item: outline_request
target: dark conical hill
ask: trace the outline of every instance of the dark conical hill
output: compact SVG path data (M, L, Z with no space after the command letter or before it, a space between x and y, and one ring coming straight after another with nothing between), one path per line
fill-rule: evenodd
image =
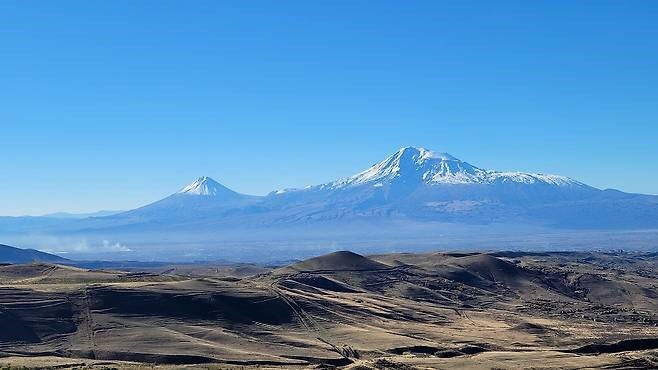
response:
M391 267L368 258L349 251L339 251L333 253L308 259L291 266L294 269L300 271L315 271L338 270L362 271L367 270L380 270L389 268Z

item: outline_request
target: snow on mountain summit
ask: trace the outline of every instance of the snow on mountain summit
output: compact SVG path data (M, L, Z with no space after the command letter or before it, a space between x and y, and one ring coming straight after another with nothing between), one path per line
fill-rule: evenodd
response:
M395 181L414 182L429 185L452 184L480 184L513 183L531 184L540 183L562 187L566 186L583 187L588 187L579 182L563 176L514 172L504 172L482 169L461 160L447 153L435 152L422 148L406 147L401 149L394 154L364 171L350 177L335 181L321 186L323 188L342 188L370 184L377 186Z
M404 152L409 151L413 152L417 150L419 155L419 159L422 161L429 159L438 159L442 160L451 161L449 160L460 161L458 159L448 153L443 153L435 152L422 148L407 147L402 149L398 152Z
M406 147L401 149L394 154L364 171L350 177L333 182L329 186L335 188L360 185L372 182L387 182L397 179L414 180L427 183L433 182L460 183L474 182L482 170L462 161L447 153L434 152L424 148Z
M227 188L211 178L206 176L202 176L197 179L179 191L179 195L180 194L215 197L223 195L237 195L237 193Z
M178 192L162 199L139 208L123 213L123 216L135 217L141 220L153 219L158 220L193 216L196 217L221 208L242 206L252 201L256 197L240 194L222 185L208 176L202 176L183 188Z

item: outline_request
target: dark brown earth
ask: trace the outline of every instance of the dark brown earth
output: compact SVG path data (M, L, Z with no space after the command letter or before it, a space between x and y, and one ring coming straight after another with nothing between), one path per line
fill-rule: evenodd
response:
M338 368L363 369L470 368L655 368L658 364L658 255L637 253L441 253L362 256L349 252L337 252L273 270L255 266L226 267L188 266L158 271L134 272L91 270L45 264L0 266L0 366L95 368L139 368L141 363L166 368Z

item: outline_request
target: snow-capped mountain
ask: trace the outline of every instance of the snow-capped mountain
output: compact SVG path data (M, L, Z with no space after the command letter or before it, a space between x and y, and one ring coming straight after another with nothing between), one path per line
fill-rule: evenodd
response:
M116 216L115 218L129 217L144 220L184 219L188 218L211 217L219 212L245 207L259 201L261 197L241 194L226 187L208 176L201 176L177 192L161 200Z
M350 214L350 209L362 216L377 214L392 214L441 220L455 220L455 216L461 220L479 222L483 217L487 222L518 215L524 211L517 207L535 206L554 202L589 198L599 194L600 190L563 176L517 172L504 172L480 168L446 153L434 152L423 148L405 147L365 170L349 177L303 189L280 191L269 194L273 198L278 197L298 204L305 201L329 202L315 212L313 217L335 217L332 207L343 215Z
M412 182L428 185L457 184L491 184L508 182L523 184L530 184L541 183L554 186L592 189L588 186L572 179L563 176L514 172L503 172L482 169L460 160L447 153L433 152L424 148L406 147L366 170L350 177L332 182L320 187L337 189L362 185L382 186L383 184L397 181Z

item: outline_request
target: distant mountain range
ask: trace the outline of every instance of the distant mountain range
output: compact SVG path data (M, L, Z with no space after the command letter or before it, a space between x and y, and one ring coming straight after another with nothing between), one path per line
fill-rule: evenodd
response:
M446 153L436 153L423 148L405 147L360 173L324 184L298 189L277 190L265 196L244 195L228 188L208 177L201 177L171 196L134 210L104 216L79 219L28 218L0 218L0 233L37 233L51 235L75 235L81 237L147 241L155 236L162 242L173 240L182 235L189 239L209 241L292 241L312 235L332 240L348 232L353 240L380 235L392 238L411 235L420 230L431 230L434 224L487 226L491 229L504 225L517 225L558 230L629 230L658 228L658 196L626 193L615 190L601 190L563 176L517 172L502 172L480 168Z
M227 188L208 177L201 177L177 193L153 204L105 218L125 225L121 220L131 223L158 224L164 223L192 226L190 222L210 223L218 225L261 226L357 219L368 221L382 218L465 223L469 224L514 223L530 223L549 227L606 229L658 227L658 196L630 194L612 190L600 190L564 176L515 172L502 172L482 169L460 160L446 153L435 153L422 148L406 147L359 174L328 183L300 189L279 190L262 197L241 194Z
M80 219L92 217L101 217L108 216L124 212L124 211L101 210L96 212L86 213L80 213L58 212L44 215L41 217L54 218L59 218Z

